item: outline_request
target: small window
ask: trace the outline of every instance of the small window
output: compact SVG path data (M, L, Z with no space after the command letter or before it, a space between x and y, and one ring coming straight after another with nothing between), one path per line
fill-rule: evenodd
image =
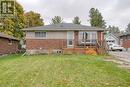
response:
M13 41L12 40L8 40L8 44L11 45L12 45Z
M46 37L46 32L35 32L35 37Z

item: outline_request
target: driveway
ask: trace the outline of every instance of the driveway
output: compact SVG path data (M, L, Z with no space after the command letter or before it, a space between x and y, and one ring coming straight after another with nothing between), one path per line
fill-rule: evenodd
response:
M110 52L111 55L118 59L123 61L130 62L130 52L122 51L124 52Z

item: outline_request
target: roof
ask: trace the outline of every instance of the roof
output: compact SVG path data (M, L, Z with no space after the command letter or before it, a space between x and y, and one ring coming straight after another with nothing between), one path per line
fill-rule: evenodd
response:
M102 28L93 27L84 25L80 25L71 23L60 23L58 24L54 24L43 26L34 27L28 28L23 29L23 31L27 31L40 30L54 31L60 31L73 30L90 30L94 31L92 30L101 31L106 30Z
M130 35L130 32L126 32L119 35L121 36L119 37L124 36Z
M105 37L109 36L113 36L117 38L118 38L123 34L119 33L109 33L105 35L107 36Z
M110 33L113 35L117 38L122 34L119 33Z
M7 34L0 33L0 37L9 39L16 40L20 40L10 35L5 35Z
M109 33L105 35L105 38L109 38L107 37L111 36L115 38L118 39L119 35L118 37L118 34Z

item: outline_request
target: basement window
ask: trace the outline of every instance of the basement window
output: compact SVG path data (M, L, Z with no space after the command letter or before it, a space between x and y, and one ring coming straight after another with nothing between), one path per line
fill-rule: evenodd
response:
M35 32L35 37L44 37L45 39L46 35L46 32Z
M12 43L12 40L8 40L8 44L11 45L12 45L13 41Z

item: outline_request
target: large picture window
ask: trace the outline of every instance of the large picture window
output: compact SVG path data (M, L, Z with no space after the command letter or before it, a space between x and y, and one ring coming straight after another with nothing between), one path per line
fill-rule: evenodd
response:
M79 32L79 39L81 43L83 42L90 43L94 42L97 38L97 32Z

